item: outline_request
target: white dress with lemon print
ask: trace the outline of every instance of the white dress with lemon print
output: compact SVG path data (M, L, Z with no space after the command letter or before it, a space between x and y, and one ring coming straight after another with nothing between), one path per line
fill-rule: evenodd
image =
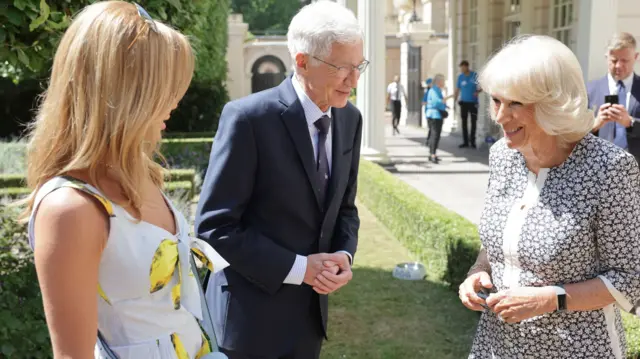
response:
M189 236L189 224L181 213L165 198L175 216L177 233L173 234L164 229L144 221L138 222L123 208L108 201L95 187L69 177L56 177L43 185L37 194L34 208L29 223L29 238L32 249L34 244L33 228L35 215L39 204L46 195L59 188L71 187L94 196L104 207L110 218L109 236L100 261L98 287L95 292L98 303L98 329L114 353L121 359L155 358L160 359L197 359L211 351L210 341L196 318L201 319L203 314L196 280L190 266L189 256L191 252L203 263L216 273L229 264L205 242ZM103 358L96 344L95 358Z

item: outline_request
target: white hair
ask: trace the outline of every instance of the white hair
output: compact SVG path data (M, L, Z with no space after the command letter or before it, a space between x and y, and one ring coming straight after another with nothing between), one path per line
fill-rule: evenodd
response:
M363 33L355 16L352 11L333 1L317 1L302 8L293 18L289 26L287 36L289 52L295 62L295 56L299 53L307 54L322 59L330 55L331 48L334 43L347 44L355 43L363 39Z
M557 137L561 146L579 140L592 130L594 119L593 111L588 108L588 98L581 67L574 53L565 45L552 37L539 35L523 35L515 38L509 42L496 54L488 62L479 73L479 84L485 93L498 96L525 104L533 104L535 109L535 120L546 133ZM496 114L493 106L489 106L491 117L495 120Z

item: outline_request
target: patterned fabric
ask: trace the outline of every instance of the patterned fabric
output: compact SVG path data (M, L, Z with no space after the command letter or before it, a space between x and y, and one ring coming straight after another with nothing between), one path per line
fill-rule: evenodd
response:
M37 193L35 205L29 223L29 243L34 247L33 225L39 203L46 195L59 188L71 187L93 196L102 204L110 219L109 236L101 258L97 291L98 309L98 328L114 353L122 359L146 358L165 359L198 359L211 351L211 343L198 322L203 316L197 280L191 269L189 256L191 252L210 270L217 272L229 265L207 242L189 236L189 224L181 213L174 208L169 199L165 198L176 220L177 233L173 234L160 227L144 221L137 222L125 209L112 203L94 187L71 177L57 177L45 183ZM94 358L103 358L96 344Z
M631 155L610 143L589 134L578 143L567 160L561 166L541 170L537 177L527 169L523 156L517 151L509 149L502 139L491 148L489 184L479 232L491 265L493 282L498 290L519 286L525 287L575 283L600 277L617 302L599 310L576 312L552 313L532 318L516 324L500 322L493 312L485 311L482 315L469 358L477 359L546 358L587 358L602 359L625 358L625 336L618 307L631 312L640 298L640 249L638 245L640 230L640 177L637 163Z

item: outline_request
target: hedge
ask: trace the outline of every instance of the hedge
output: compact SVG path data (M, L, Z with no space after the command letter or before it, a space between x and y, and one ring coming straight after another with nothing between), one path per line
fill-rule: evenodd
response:
M429 199L425 195L376 164L363 159L360 163L357 197L395 237L405 245L427 269L427 279L447 282L451 288L457 292L459 284L465 279L467 271L475 261L480 245L479 237L475 225L466 219ZM621 311L626 334L627 346L627 359L640 359L640 318ZM461 305L459 310L468 310Z
M182 139L203 138L212 138L216 135L214 131L209 131L207 132L166 132L163 134L163 138L166 139Z
M195 183L196 171L192 169L169 169L165 175L165 181L172 182L176 182L187 181L192 183L193 186ZM18 174L0 174L0 188L24 187L26 183L24 175Z
M186 195L188 196L187 199L192 199L195 195L195 186L193 181L175 181L171 182L165 182L165 192L169 195L176 195L182 198ZM9 187L7 188L0 188L0 198L18 199L23 198L31 193L31 190L29 188L21 187Z
M191 168L196 170L196 173L204 177L208 166L212 143L213 143L213 137L208 138L191 138L169 139L163 139L161 147L161 151L166 159L169 168Z
M208 165L213 139L213 134L207 131L206 134L212 134L211 136L202 138L168 138L162 140L161 151L165 158L170 169L192 169L196 171L196 174L203 176ZM26 172L26 142L0 142L0 174L18 174Z
M476 226L458 214L429 199L417 190L372 162L362 160L360 164L358 188L358 198L416 257L420 261L425 265L429 279L447 282L455 290L464 281L468 270L475 261L480 247L480 242Z

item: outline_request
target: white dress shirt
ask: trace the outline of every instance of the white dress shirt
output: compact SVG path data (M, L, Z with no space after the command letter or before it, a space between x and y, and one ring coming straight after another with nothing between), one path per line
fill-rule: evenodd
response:
M391 102L392 101L399 101L401 98L401 96L406 97L406 94L403 87L400 83L394 81L389 84L387 88L387 93L389 94Z
M325 115L331 118L331 106L324 112L308 97L295 75L292 78L292 83L295 91L300 101L303 108L308 128L311 141L313 147L314 157L317 161L318 153L319 132L314 123L323 116ZM307 265L307 256L296 255L295 261L289 273L283 283L300 285L303 281ZM332 172L332 126L330 125L325 144L325 148L327 156L329 171L330 175ZM352 255L345 251L338 251L345 253L349 258L352 263Z

